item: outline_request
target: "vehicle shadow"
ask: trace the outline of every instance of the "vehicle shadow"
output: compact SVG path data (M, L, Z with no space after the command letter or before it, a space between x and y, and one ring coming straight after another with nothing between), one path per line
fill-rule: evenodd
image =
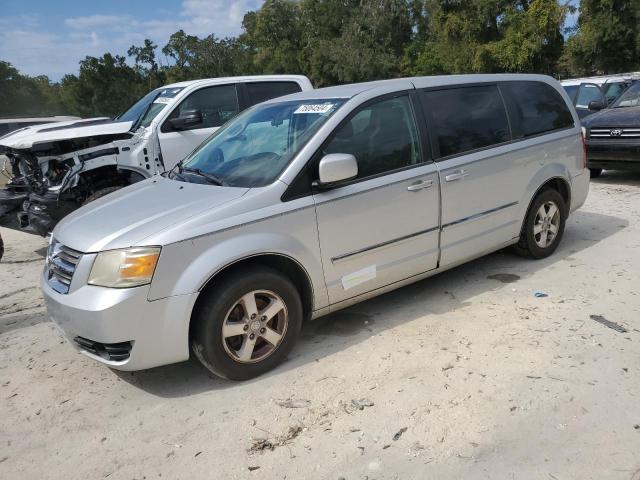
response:
M486 256L435 276L372 299L306 324L303 328L300 340L287 361L273 371L247 382L263 382L268 385L271 378L310 362L314 362L366 340L372 336L430 314L449 312L468 306L476 295L500 288L500 281L526 278L540 270L558 263L573 260L572 255L595 245L628 226L628 221L618 217L580 210L570 216L563 239L558 249L551 257L537 261L522 258L506 250ZM180 397L193 395L208 391L234 388L240 384L216 377L194 361L137 372L115 372L121 379L159 397ZM487 279L490 275L495 275L494 279ZM400 310L404 315L397 315Z
M609 185L623 185L640 187L640 172L630 172L622 171L604 170L600 177L592 178L591 182L598 184Z

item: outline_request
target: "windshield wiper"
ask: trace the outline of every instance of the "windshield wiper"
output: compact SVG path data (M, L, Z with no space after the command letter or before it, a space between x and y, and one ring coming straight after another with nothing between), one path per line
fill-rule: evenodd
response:
M182 167L178 168L181 173L183 171L189 173L193 173L206 179L210 183L219 186L224 186L224 181L220 178L212 174L207 173L198 168Z

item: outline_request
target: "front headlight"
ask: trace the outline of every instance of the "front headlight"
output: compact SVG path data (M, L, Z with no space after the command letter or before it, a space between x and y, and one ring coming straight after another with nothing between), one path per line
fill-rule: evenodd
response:
M133 247L124 249L99 252L96 257L90 273L88 283L92 285L116 288L125 288L145 285L151 282L160 253L161 247Z

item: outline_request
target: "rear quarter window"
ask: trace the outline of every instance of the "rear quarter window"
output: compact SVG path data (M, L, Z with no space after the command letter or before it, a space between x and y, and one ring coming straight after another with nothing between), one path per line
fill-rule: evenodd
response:
M282 81L278 82L256 82L246 83L247 92L249 99L249 106L250 106L278 97L301 91L301 87L295 82L287 82Z
M574 126L573 118L568 106L558 91L546 83L534 81L501 82L500 87L507 104L514 139L523 138L542 134L556 130L566 129Z

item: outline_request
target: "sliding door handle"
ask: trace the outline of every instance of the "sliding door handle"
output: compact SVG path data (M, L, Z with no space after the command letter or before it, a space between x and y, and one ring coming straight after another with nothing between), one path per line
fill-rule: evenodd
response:
M431 187L433 184L433 180L429 179L430 180L423 180L416 182L412 184L407 187L407 190L412 191L418 191L427 188Z
M462 179L463 178L469 175L467 171L461 169L445 176L445 181L449 182Z

